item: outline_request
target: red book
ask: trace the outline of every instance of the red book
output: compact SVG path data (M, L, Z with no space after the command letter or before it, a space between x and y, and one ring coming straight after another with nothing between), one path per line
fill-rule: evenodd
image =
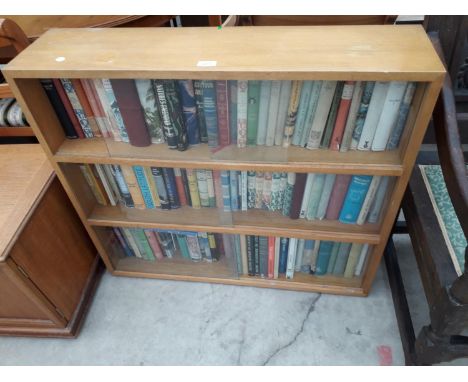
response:
M94 137L101 137L102 135L100 130L97 124L95 117L88 99L82 85L81 81L78 79L71 79L74 89L79 101L88 120L90 126L92 130Z
M146 236L148 243L152 249L153 253L156 258L161 260L165 258L164 257L156 235L154 231L146 230L145 228L144 232Z
M177 191L179 197L179 201L181 206L186 206L187 204L187 198L186 198L184 186L181 171L179 168L174 168L174 172L176 185Z
M268 278L273 280L274 276L275 256L275 237L268 237Z
M332 136L330 142L330 149L332 150L339 151L348 115L353 93L355 81L346 81L343 88L340 104L338 110L334 128Z
M304 194L304 191L307 177L307 173L296 173L296 180L294 186L293 195L291 204L290 219L298 219L300 215L301 206Z
M226 80L216 80L216 97L217 109L218 131L218 138L219 146L222 147L228 146L230 143L229 113L228 110L228 95L227 93L228 89Z
M326 213L325 218L331 220L337 220L339 216L348 188L352 175L340 174L336 176L335 180L330 197L329 202Z
M221 210L222 212L224 207L223 202L222 186L221 181L221 174L220 170L212 170L214 187L215 191L216 203L217 208Z
M56 89L62 102L75 130L77 135L81 139L85 138L85 137L78 120L74 112L71 104L69 99L64 90L61 81L58 79L53 79L53 82Z

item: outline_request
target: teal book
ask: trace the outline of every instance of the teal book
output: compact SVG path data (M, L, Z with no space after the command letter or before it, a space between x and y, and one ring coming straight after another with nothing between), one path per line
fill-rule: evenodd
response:
M259 114L260 96L260 81L248 81L248 89L247 112L247 145L255 146L257 141L257 135Z
M191 258L189 250L185 237L185 235L177 234L176 235L177 241L179 246L182 257L189 259Z
M313 183L310 190L310 194L309 201L306 214L306 220L314 220L316 216L322 192L324 186L325 178L326 174L315 174Z
M343 276L347 263L350 250L351 246L351 243L340 243L340 246L337 255L333 271L333 274L339 276Z
M328 267L332 252L334 242L330 241L321 241L317 258L315 274L318 275L323 275L327 273Z
M152 250L148 242L145 234L143 230L144 229L134 228L129 228L132 235L134 239L139 251L144 259L152 261L156 260L155 259Z
M155 204L151 194L150 188L145 174L144 168L141 166L133 166L133 170L139 186L146 208L152 209L155 208Z
M291 144L295 145L299 145L301 140L308 109L312 88L314 81L304 81L302 87L300 97L299 105L297 111L294 131Z
M327 274L332 274L334 269L338 253L340 247L340 243L338 242L334 242L330 257L329 264L328 262Z
M320 147L323 148L328 149L330 145L331 136L332 136L336 120L338 109L341 99L344 86L344 82L341 81L337 83L334 96L332 102L322 138Z
M266 141L267 128L268 122L268 114L270 97L271 87L271 81L266 80L261 82L260 91L260 100L258 116L257 141L257 145L265 145Z
M354 175L351 180L347 193L345 197L341 211L339 217L339 222L351 224L356 223L363 204L368 190L373 177L369 175Z
M241 248L240 235L233 235L234 249L236 257L236 263L238 275L243 273L242 264L242 253Z

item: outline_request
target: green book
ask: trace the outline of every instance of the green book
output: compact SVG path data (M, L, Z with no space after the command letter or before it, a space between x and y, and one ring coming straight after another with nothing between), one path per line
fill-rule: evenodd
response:
M330 259L333 247L333 242L331 241L321 241L318 255L316 265L316 269L315 274L318 275L325 275L327 272Z
M259 113L260 95L260 81L248 81L248 94L247 117L247 144L252 146L256 146Z
M189 259L191 258L187 243L184 235L177 234L176 236L177 240L182 256L183 257Z
M327 274L332 274L336 261L338 253L340 247L340 243L338 242L334 242L327 270Z
M321 198L325 180L326 174L315 174L313 182L310 191L310 195L306 215L306 220L314 220L316 216L319 203Z
M343 80L337 83L337 84L329 113L324 131L320 148L329 148L331 138L334 128L338 109L341 99L344 84Z
M154 261L155 259L150 246L148 242L145 234L143 230L144 229L134 228L130 228L131 233L135 240L137 246L141 254L143 259Z
M349 252L349 251L351 247L351 243L340 243L340 248L339 248L336 260L333 271L333 274L339 276L343 276L346 266L348 260Z

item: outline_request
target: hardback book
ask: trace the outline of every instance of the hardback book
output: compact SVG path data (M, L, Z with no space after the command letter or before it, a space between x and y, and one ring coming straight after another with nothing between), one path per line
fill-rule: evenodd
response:
M375 85L369 105L360 138L357 148L359 150L370 151L372 143L382 111L388 90L389 86L389 82L384 82L378 81Z
M237 146L241 148L246 147L247 143L247 127L248 105L248 81L242 80L237 81Z
M348 260L343 274L345 278L352 278L354 275L359 258L360 255L362 250L363 244L357 243L353 243L349 252Z
M273 172L272 174L271 191L270 204L269 209L272 211L277 211L282 209L282 203L281 180L281 173L277 172Z
M81 105L79 101L72 83L69 79L60 79L64 90L67 95L76 117L84 134L85 138L92 138L94 135L88 120Z
M402 102L407 85L407 82L401 81L392 81L389 86L382 110L371 147L372 151L381 151L385 150L391 133L398 117L399 109Z
M311 126L310 132L308 137L307 146L305 146L309 149L314 149L319 148L320 144L322 140L322 136L325 128L327 119L334 96L335 90L337 85L337 81L324 81L321 88L318 101Z
M159 197L155 180L150 167L143 167L149 187L152 198L154 202L156 208L161 208L161 203Z
M268 240L268 272L267 276L270 280L274 278L275 256L275 237L269 235Z
M209 206L210 207L216 207L216 199L214 185L213 175L211 170L205 170L207 183L208 190Z
M347 243L341 242L340 245L336 259L335 264L333 271L333 274L338 276L342 276L344 273L348 261L349 253L352 245L351 243Z
M300 214L302 200L304 193L305 185L307 178L307 173L297 173L295 179L294 189L291 204L290 219L298 219Z
M248 199L247 201L248 193L248 180L247 171L240 171L241 179L239 187L240 192L241 196L241 203L240 208L243 212L248 210Z
M221 178L223 205L223 210L226 211L231 211L231 206L230 185L230 171L228 170L222 170L221 173Z
M130 228L130 231L135 240L137 246L141 254L143 259L151 261L154 261L155 259L150 246L148 242L145 234L143 230L144 229L134 228Z
M296 272L300 272L302 267L304 251L305 243L305 239L297 239L296 257L295 261L294 270Z
M106 165L98 164L93 165L95 166L98 176L100 179L103 185L111 205L116 206L119 201L119 194L115 192L111 184L111 180L115 180L111 177L108 179L105 168Z
M95 120L100 132L103 137L111 137L111 132L108 120L106 114L105 114L94 86L94 81L87 79L80 79L81 84L92 111Z
M387 150L392 150L397 148L408 117L409 112L411 103L416 89L416 83L410 81L406 88L405 93L398 112L398 116L390 135L387 145Z
M340 222L345 223L356 223L356 222L372 180L372 176L368 175L353 175L345 198L343 204L340 214L339 218Z
M283 140L283 147L288 147L291 143L294 132L297 114L300 100L302 85L302 81L297 81L292 81L292 82L286 120L284 129Z
M145 119L139 99L134 80L124 79L111 79L112 88L123 120L126 128L130 144L139 147L149 146L151 143L151 138L145 123Z
M260 93L261 81L248 81L247 113L247 145L255 146L257 142L257 135L259 114L260 98Z
M188 144L191 145L195 145L200 143L200 131L198 122L197 109L197 104L195 98L195 94L192 80L178 80L177 83L182 107L182 111L186 128Z
M105 190L100 187L89 164L80 164L79 167L87 184L88 184L97 202L102 205L108 205L107 200L104 194Z
M301 141L308 109L313 85L314 85L314 81L303 81L303 82L300 94L299 104L296 117L294 130L291 142L294 145L299 145Z
M192 261L198 262L202 260L202 255L198 239L198 236L187 235L186 238L187 247L190 257Z
M216 240L214 234L212 233L207 233L208 241L211 253L211 261L215 261L219 260L220 254L216 244ZM239 235L237 235L237 242L239 242ZM239 260L239 265L241 265L241 263Z
M149 184L146 178L146 175L142 166L133 166L133 170L139 186L146 208L152 209L155 208L155 204L152 197L150 189Z
M325 275L327 272L330 259L334 243L331 241L321 241L320 243L320 247L318 253L315 272L316 275Z
M111 171L117 185L121 199L122 203L127 207L134 207L133 199L132 198L128 187L123 176L122 171L119 165L108 165Z
M237 80L229 80L228 83L229 88L228 97L229 104L228 108L229 112L230 140L230 144L237 144Z
M352 176L347 174L338 174L335 179L327 209L325 217L330 220L337 220L339 216L349 185Z
M106 205L112 204L110 200L111 196L109 190L110 186L106 180L105 175L102 171L98 171L98 167L100 169L102 168L99 166L93 165L89 165L89 168L92 173L94 180L96 186L104 196ZM103 175L102 177L100 176Z
M359 257L358 261L355 268L354 276L358 277L361 276L364 265L366 261L367 255L369 251L369 244L364 244L362 247Z
M258 116L257 141L256 140L257 145L265 145L266 141L267 128L269 111L269 106L271 87L271 81L265 80L261 81L260 90L260 98Z
M215 198L216 206L219 210L223 210L224 209L223 196L223 191L221 179L221 171L219 170L212 170L213 181L215 194Z
M242 273L242 260L241 247L240 249L241 244L240 239L240 235L234 235L233 237L234 249L236 260L237 269L237 273L240 274Z
M329 149L331 138L336 122L338 110L342 96L344 85L344 81L338 81L337 84L328 116L324 131L322 135L322 139L320 145L321 148Z
M278 110L275 132L275 142L274 142L276 146L281 146L282 144L285 129L288 110L290 97L291 93L292 81L288 80L282 80L281 83Z
M252 235L247 235L246 238L246 247L248 266L248 275L250 276L254 276L255 274L255 261L254 256L255 237Z
M177 136L177 150L182 151L186 150L188 146L187 126L186 127L182 111L182 106L177 87L175 80L164 80L164 87L167 106L168 111L172 122L172 125ZM205 106L205 117L207 118L206 104ZM205 92L204 94L204 100L205 98Z
M149 229L145 229L143 230L146 236L148 243L150 246L153 254L158 260L162 260L164 257L156 235L155 232Z
M281 237L280 240L279 258L279 262L278 273L282 274L286 273L289 243L289 239L285 237Z
M363 129L367 114L369 106L375 86L375 82L371 81L367 81L365 84L361 101L356 118L355 126L352 134L352 138L350 148L354 150L357 149Z
M96 79L87 79L83 84L86 93L90 92L92 94L92 98L94 98L95 106L97 109L95 113L99 125L99 120L104 130L108 133L104 136L115 139L115 134L119 135L117 125L113 114L111 109L101 81ZM92 105L93 109L95 107Z
M79 137L63 103L54 83L51 79L41 79L41 84L54 110L67 138L74 139Z
M254 236L254 262L255 268L254 266L255 271L255 275L259 276L260 274L260 245L259 236Z
M238 171L234 170L230 170L230 186L231 206L231 210L233 211L237 211L240 209L239 206L239 192L238 175Z
M183 258L190 259L190 254L189 252L187 243L185 239L185 235L177 234L176 233L176 238L181 254Z
M186 169L180 169L185 196L186 202L188 206L192 206L192 202L190 192L189 183L187 174Z
M262 208L263 198L263 189L264 173L262 172L257 171L256 174L256 178L255 189L256 193L255 200L255 208L261 209Z
M313 86L311 91L310 100L308 107L303 129L299 144L301 147L305 147L307 144L312 127L312 124L314 119L318 104L321 90L323 85L324 85L324 81L314 81Z
M270 98L268 112L268 117L266 138L265 142L266 146L273 146L275 142L276 127L278 119L278 113L280 101L281 85L281 81L275 80L276 81L271 81Z
M344 152L348 151L351 145L352 138L360 105L365 85L365 82L360 81L356 81L355 84L347 118L339 150L340 152Z
M305 218L306 216L308 206L311 195L311 190L315 174L313 173L308 173L307 176L306 183L302 200L299 218Z
M171 209L175 209L180 207L180 202L179 197L177 191L176 181L173 169L164 167L162 171L163 176L166 187L167 195L169 199Z
M165 210L171 209L171 205L163 172L163 169L159 167L151 167L151 170L158 194L160 202L161 208Z
M198 187L197 175L196 174L197 170L191 169L186 169L190 194L191 201L192 205L192 208L198 209L201 208L201 202Z
M388 187L390 179L389 177L382 177L381 181L369 213L368 220L369 223L377 223L379 219L384 202Z
M197 169L196 172L197 182L198 186L198 190L200 201L201 207L210 207L210 203L208 189L206 170L201 169Z
M251 209L255 208L256 204L256 175L255 171L248 171L247 174L247 209Z
M313 220L316 218L318 207L322 193L324 185L325 179L325 174L316 174L310 192L311 194L307 209L306 216L307 220Z
M78 99L83 111L85 114L94 137L101 137L102 135L100 130L97 124L94 114L87 96L83 88L82 83L79 79L71 79L75 93Z
M287 187L288 175L289 174L285 172L281 172L280 175L280 179L279 198L279 202L278 209L276 210L282 211L283 209L284 203L284 199L285 191Z
M220 148L228 146L230 143L230 129L229 112L228 108L229 104L228 99L228 81L224 80L216 80L216 100L217 110L218 132L218 144Z
M121 141L129 143L129 138L123 118L118 104L116 98L110 79L101 79L103 88L107 97L109 103L115 120L118 128L118 131ZM115 139L115 132L114 137Z
M180 168L174 168L173 171L175 178L176 187L179 200L181 206L185 206L187 205L187 201L183 182L182 173Z
M158 109L160 113L164 136L166 140L167 144L170 149L177 149L178 145L178 133L176 129L172 120L172 114L170 111L168 101L166 94L166 84L165 80L153 80L153 86L154 90L158 103Z
M311 267L312 255L314 247L314 243L315 244L313 240L305 240L304 247L302 262L299 270L304 273L309 274L311 273Z
M76 115L74 112L73 108L60 80L61 79L52 79L53 84L56 91L66 112L69 119L78 138L85 138L85 136ZM55 108L53 109L57 112ZM59 116L59 120L61 121Z
M373 176L368 190L357 219L356 224L361 225L365 223L371 207L373 203L380 183L382 178L381 176Z
M296 174L291 172L290 171L287 175L287 180L286 187L284 192L283 203L282 214L286 216L290 216L292 207L292 203L295 186L296 178Z
M100 79L93 79L92 81L98 98L102 107L107 118L110 135L115 141L123 141L121 134L121 130L125 130L125 127L121 118L120 111L118 111L118 116L116 116L117 111L114 113L114 108L118 109L114 94L109 80L105 81ZM107 90L104 87L104 82L106 82ZM118 122L117 118L120 118ZM126 130L125 133L126 136Z
M272 177L272 173L270 172L264 172L263 180L262 193L262 209L270 210L271 208L271 195Z
M327 270L327 274L332 274L334 269L340 246L340 243L338 242L334 242L333 245Z
M137 258L142 258L142 256L134 238L131 232L130 228L121 228L121 231L129 246L132 250L132 251Z
M133 202L133 206L138 209L145 209L145 203L138 184L137 179L135 175L131 166L125 165L121 165L120 167L122 174L131 196Z
M316 213L316 218L320 220L325 218L331 195L336 176L335 174L326 174L322 191Z
M204 112L203 103L203 88L201 80L193 80L194 95L196 104L196 108L197 112L196 113L199 130L200 141L204 143L208 143L208 137L207 133L205 116Z
M259 236L259 263L260 277L265 278L267 278L268 274L268 258L269 254L268 247L268 237L264 236Z
M211 251L211 249L209 243L208 236L206 232L198 232L198 236L200 247L202 250L202 255L204 259L210 262L214 261L213 260L213 257Z
M333 129L333 133L331 137L329 149L338 151L340 149L344 132L352 101L353 94L355 85L355 81L346 81L344 84L338 109L334 128Z
M295 238L291 238L289 239L288 252L287 260L286 277L288 279L293 279L294 275L295 265L296 255L297 243L297 239Z
M242 266L242 273L243 275L247 275L249 274L248 269L249 269L249 265L247 251L247 235L239 235L240 237L241 260Z
M119 228L113 227L113 229L114 233L118 240L124 252L126 257L130 257L135 256L134 252L133 251L125 239L122 232L121 232Z

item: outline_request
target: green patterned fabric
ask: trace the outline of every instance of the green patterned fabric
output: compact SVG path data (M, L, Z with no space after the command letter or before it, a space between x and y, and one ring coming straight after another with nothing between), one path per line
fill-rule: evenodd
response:
M442 171L440 165L419 165L424 180L435 211L453 261L455 269L460 276L463 271L464 263L465 249L467 245L467 241L455 212L445 184Z

